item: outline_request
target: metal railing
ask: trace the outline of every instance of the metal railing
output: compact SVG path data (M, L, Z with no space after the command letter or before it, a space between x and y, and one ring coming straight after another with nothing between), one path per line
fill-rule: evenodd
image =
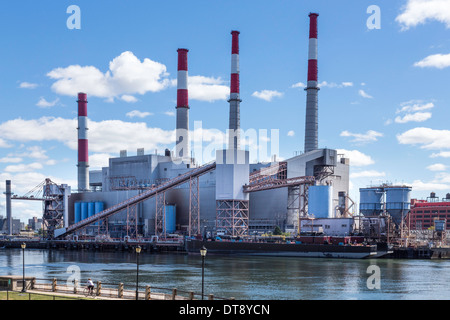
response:
M202 294L191 291L181 290L174 288L155 287L147 285L138 287L136 293L136 286L120 283L116 284L110 283L104 283L96 281L94 291L94 297L97 298L135 300L137 295L138 300L202 300ZM51 279L45 279L35 278L27 287L27 294L51 293L55 293L54 296L61 299L61 295L75 299L91 298L90 296L85 297L84 292L85 286L81 285L75 281L69 284L64 280L59 280L55 278ZM231 300L226 298L218 297L210 294L203 297L204 300Z

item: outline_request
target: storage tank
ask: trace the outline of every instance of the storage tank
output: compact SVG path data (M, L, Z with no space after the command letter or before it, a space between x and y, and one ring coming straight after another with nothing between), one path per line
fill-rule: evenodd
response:
M333 218L332 198L333 192L332 186L310 186L308 193L308 213L313 215L317 218Z
M95 202L95 205L94 214L96 214L104 210L104 203L102 202Z
M386 196L386 210L392 218L396 225L400 225L402 220L410 210L410 201L411 203L410 195L412 188L405 186L399 187L389 187L385 188Z
M105 203L101 202L98 201L94 203L94 215L98 213L103 211L104 209L104 204ZM99 222L97 222L93 224L95 225L93 226L98 226L99 224Z
M79 202L75 202L74 205L74 223L78 223L81 219L81 203Z
M88 217L90 217L94 215L95 213L95 203L93 202L89 202L88 205Z
M81 220L83 220L87 218L88 216L88 203L86 202L81 202Z
M167 233L172 233L176 231L176 205L166 205L165 208L165 226L164 231Z
M381 215L383 208L383 200L384 192L383 188L379 187L372 187L370 188L360 188L360 213L366 216L372 216Z

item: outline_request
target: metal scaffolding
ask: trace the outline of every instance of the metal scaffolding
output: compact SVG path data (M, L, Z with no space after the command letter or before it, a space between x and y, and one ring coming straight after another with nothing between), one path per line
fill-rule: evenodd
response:
M236 237L248 236L249 224L249 200L216 200L216 231L222 230L226 235L230 235Z

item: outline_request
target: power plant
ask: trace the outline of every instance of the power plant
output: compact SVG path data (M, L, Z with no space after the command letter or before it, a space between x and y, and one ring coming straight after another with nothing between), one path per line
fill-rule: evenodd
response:
M87 95L81 92L78 99L79 119L78 193L72 193L69 200L67 217L69 221L68 233L79 233L81 229L86 234L107 236L113 238L162 236L168 229L191 236L217 233L235 236L243 236L258 232L272 231L277 226L288 232L298 233L301 227L300 219L310 214L319 216L334 217L340 194L349 195L349 160L338 154L336 150L318 148L317 14L311 13L310 18L310 29L305 140L305 153L280 162L264 163L249 163L249 151L241 149L240 136L241 132L240 109L241 104L240 87L239 31L233 30L231 34L231 68L229 108L228 147L224 150L217 150L213 167L203 171L190 155L189 122L189 112L188 87L188 49L178 49L177 103L176 110L176 142L175 153L167 149L163 154L145 154L143 149L136 150L136 155L129 155L125 149L120 152L120 157L109 159L109 166L86 174L88 166L87 113ZM326 191L329 212L308 212L308 193L315 194L316 189ZM123 203L128 203L121 209L106 211ZM176 179L182 180L179 184L164 188ZM83 223L86 219L96 217L89 223ZM172 216L169 220L166 215L169 210ZM96 192L87 191L87 185Z
M229 107L228 143L225 150L216 150L215 162L199 165L190 153L189 110L196 107L189 104L188 49L183 48L177 49L178 57L176 123L176 137L175 152L166 149L163 154L146 154L143 148L137 149L135 155L128 155L128 150L120 150L120 157L109 158L109 165L99 170L89 170L88 147L88 93L78 93L78 183L77 192L71 192L67 185L57 186L47 180L48 191L42 199L54 205L44 206L44 219L51 220L48 238L69 239L140 240L153 238L162 239L174 234L195 238L220 236L242 238L273 231L277 226L284 232L299 236L305 232L344 236L350 235L356 230L373 230L375 217L378 228L385 223L380 217L389 216L397 227L401 225L409 209L411 187L384 186L361 189L360 217L357 222L352 211L354 203L349 197L349 180L350 160L333 149L319 148L318 17L318 13L310 13L308 64L306 94L304 152L286 160L267 163L251 163L248 150L241 149L241 117L239 30L231 30L231 69ZM7 182L6 190L8 218L10 218L11 181ZM303 113L300 104L297 112Z

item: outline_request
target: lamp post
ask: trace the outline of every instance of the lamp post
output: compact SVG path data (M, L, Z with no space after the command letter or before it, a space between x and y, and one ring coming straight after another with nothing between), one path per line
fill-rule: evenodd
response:
M207 251L207 249L203 246L201 250L200 248L200 253L202 257L202 301L204 298L204 272L205 258Z
M137 266L136 283L136 300L138 300L138 292L139 276L139 256L141 251L141 247L139 246L136 247Z
M25 252L26 244L25 242L21 244L23 260L23 283L22 292L26 292L25 279Z

